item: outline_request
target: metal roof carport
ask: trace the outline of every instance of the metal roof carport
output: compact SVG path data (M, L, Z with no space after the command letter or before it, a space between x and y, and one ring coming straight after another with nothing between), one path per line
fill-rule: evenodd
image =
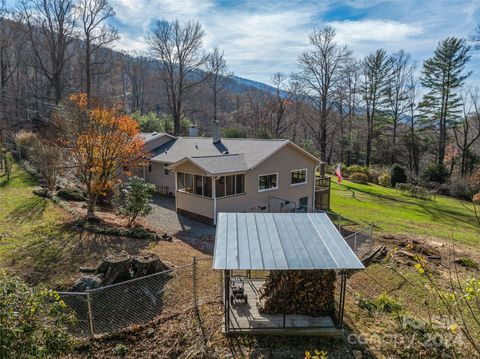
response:
M213 264L213 269L224 271L225 317L225 331L228 332L230 272L234 270L338 270L341 274L341 282L339 308L339 320L343 326L343 316L346 280L346 270L355 270L364 269L363 264L348 245L340 233L325 213L218 213Z

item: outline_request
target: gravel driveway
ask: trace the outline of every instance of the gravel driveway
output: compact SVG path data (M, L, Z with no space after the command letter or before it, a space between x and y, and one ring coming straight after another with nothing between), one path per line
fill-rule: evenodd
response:
M215 230L214 226L201 223L183 215L179 214L175 211L175 198L161 195L154 195L152 205L153 209L152 213L143 219L147 225L188 243L205 253L213 254Z

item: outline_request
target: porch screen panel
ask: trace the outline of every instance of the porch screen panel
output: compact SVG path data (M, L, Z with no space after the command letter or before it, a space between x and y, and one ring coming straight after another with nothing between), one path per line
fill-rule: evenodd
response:
M212 178L210 177L203 177L203 196L210 197L211 199L212 195Z
M191 174L185 174L185 192L189 193L193 193L193 175Z
M177 174L177 190L184 190L185 188L185 174L180 172L178 173Z
M216 196L217 198L226 196L225 195L225 177L223 176L214 182L216 182Z
M194 193L198 195L203 195L203 185L202 176L196 175L194 175L194 181L195 185L194 187L195 191Z
M226 194L227 196L234 195L235 193L235 176L226 176Z

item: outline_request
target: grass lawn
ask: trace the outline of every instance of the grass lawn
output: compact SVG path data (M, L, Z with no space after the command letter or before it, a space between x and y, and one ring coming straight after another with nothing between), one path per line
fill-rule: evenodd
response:
M467 202L444 196L437 196L435 200L425 200L404 196L399 191L373 184L358 184L344 180L341 185L337 184L336 180L332 180L332 191L331 206L333 211L355 222L373 223L377 232L395 234L424 235L446 239L454 239L466 244L474 245L480 243L480 227L472 211L473 205Z
M120 237L108 236L73 230L70 225L73 219L66 211L55 205L49 200L35 196L32 191L36 185L29 175L14 163L10 181L6 182L4 177L0 177L0 267L17 274L33 285L42 282L55 289L68 289L71 285L81 275L78 269L82 266L90 267L97 265L106 255L124 250L132 254L136 254L150 247L150 242L146 240L133 240Z

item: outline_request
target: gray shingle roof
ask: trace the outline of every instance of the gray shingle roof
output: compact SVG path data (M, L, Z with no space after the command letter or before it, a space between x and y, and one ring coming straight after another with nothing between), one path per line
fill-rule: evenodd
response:
M157 148L152 151L154 156L150 161L157 162L175 163L187 157L191 158L211 156L220 156L226 153L231 154L243 154L243 159L248 170L288 143L288 140L268 140L246 139L222 139L222 142L218 144L213 144L211 137L179 137Z
M363 265L335 227L326 214L322 213L219 213L217 222L213 269L275 270L302 270L325 269L364 269Z
M169 136L173 138L174 137L166 133L160 132L143 132L139 134L139 135L145 143L147 143L157 138L164 136Z
M187 159L206 171L211 174L221 174L239 172L243 172L248 170L243 154L223 154L225 155L208 156L194 157L190 157Z

